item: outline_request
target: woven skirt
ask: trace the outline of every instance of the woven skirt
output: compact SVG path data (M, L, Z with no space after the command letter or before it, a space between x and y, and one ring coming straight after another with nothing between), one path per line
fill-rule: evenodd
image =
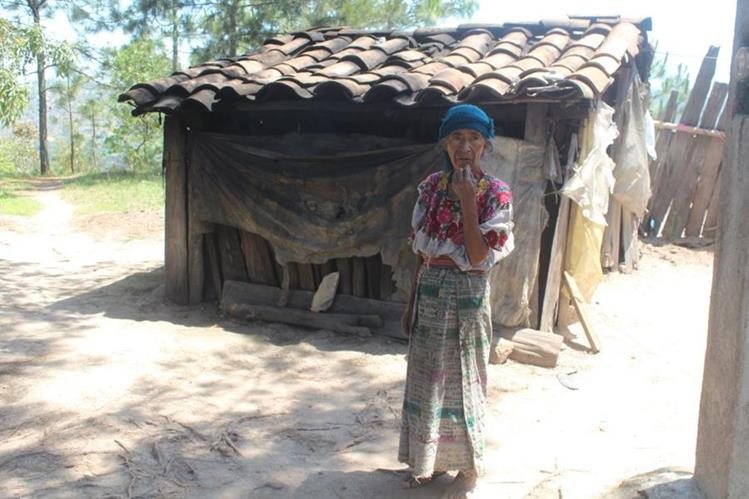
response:
M407 372L399 448L399 461L409 464L417 477L426 477L437 471L480 469L484 446L487 369L492 335L489 299L490 290L487 275L465 273L456 268L421 267L417 282L414 324L410 336Z

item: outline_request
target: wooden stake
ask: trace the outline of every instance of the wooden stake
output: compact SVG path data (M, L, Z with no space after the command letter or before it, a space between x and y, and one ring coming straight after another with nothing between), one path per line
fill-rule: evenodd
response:
M585 309L587 305L574 279L566 270L564 273L564 281L569 291L572 298L572 302L582 325L590 346L590 351L593 353L597 353L600 351L599 342L591 326L591 323Z

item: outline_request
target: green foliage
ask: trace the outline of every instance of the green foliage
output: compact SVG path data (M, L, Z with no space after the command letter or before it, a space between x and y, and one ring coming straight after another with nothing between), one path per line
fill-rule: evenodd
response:
M40 54L60 71L68 71L73 63L73 48L70 44L53 42L44 37L41 27L36 25L29 27L20 27L3 18L0 18L0 124L8 126L20 117L28 103L28 91L21 79L27 65Z
M159 175L128 172L110 172L108 173L93 173L64 180L62 194L64 199L73 203L76 207L76 212L82 215L109 212L124 212L146 210L160 210L164 204L164 193L163 180Z
M0 178L0 215L31 216L37 213L42 207L41 203L35 199L19 191L29 188L26 182L16 177L10 177L3 175Z
M132 117L127 106L119 105L113 109L111 128L104 141L105 148L118 159L121 166L137 172L160 171L163 142L160 116L149 114L136 117ZM150 39L137 39L121 48L110 51L105 66L110 74L110 83L113 88L126 89L138 82L153 80L162 77L169 72L170 62L160 45ZM111 102L115 102L115 95L110 95Z
M657 41L654 46L654 50L656 54L651 66L650 80L651 84L650 109L651 114L658 120L665 109L672 91L678 92L677 105L677 117L680 115L688 98L690 88L689 79L689 74L684 64L678 64L675 70L669 63L669 53L661 54L657 52Z
M38 163L38 152L36 142L36 137L37 131L35 125L29 122L17 121L13 126L12 131L13 135L0 141L0 175L29 175L33 173Z
M288 0L269 2L246 2L242 0L230 0L206 4L198 25L208 41L193 53L192 60L199 61L226 56L234 56L258 46L267 36L280 32L288 32L307 28L311 26L324 26L343 25L362 28L391 29L432 25L444 17L453 16L470 16L476 9L479 3L475 0L321 0L313 2L302 2L298 0Z

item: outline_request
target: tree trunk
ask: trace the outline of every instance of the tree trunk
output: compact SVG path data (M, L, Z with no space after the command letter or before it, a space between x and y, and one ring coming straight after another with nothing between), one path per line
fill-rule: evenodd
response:
M97 166L96 149L96 117L94 112L91 116L92 134L92 140L91 144L92 150L92 164L94 171L98 170Z
M73 112L72 111L73 102L71 96L70 78L68 75L66 79L67 91L67 96L68 100L67 107L69 123L69 138L70 160L70 169L72 174L76 173L75 172L75 152Z
M39 105L38 109L39 119L39 124L38 128L39 134L39 143L40 175L47 175L49 172L49 158L47 146L47 111L46 90L45 67L46 61L42 50L37 55L37 76ZM33 14L34 22L41 30L40 17L40 8L43 2L37 3L29 0L28 5Z
M228 28L229 42L229 57L235 57L237 53L237 47L238 43L237 39L238 35L237 30L237 18L239 6L239 2L234 0L229 7L229 24Z
M172 48L172 71L176 71L178 68L178 57L179 35L179 31L178 20L179 22L177 0L173 0L171 11L171 20L170 18L172 30L171 36Z

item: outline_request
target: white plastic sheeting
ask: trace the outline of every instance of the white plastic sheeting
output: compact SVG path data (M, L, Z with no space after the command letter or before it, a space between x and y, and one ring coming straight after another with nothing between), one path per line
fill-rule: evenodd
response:
M561 189L561 193L568 197L578 205L583 216L593 222L603 226L606 225L605 217L608 209L609 199L614 187L615 181L613 171L616 163L607 155L607 148L611 145L618 135L618 131L612 119L615 110L603 102L599 100L597 108L591 111L589 125L585 127L583 142L589 147L583 147L583 151L588 150L582 161L574 168L574 172Z

